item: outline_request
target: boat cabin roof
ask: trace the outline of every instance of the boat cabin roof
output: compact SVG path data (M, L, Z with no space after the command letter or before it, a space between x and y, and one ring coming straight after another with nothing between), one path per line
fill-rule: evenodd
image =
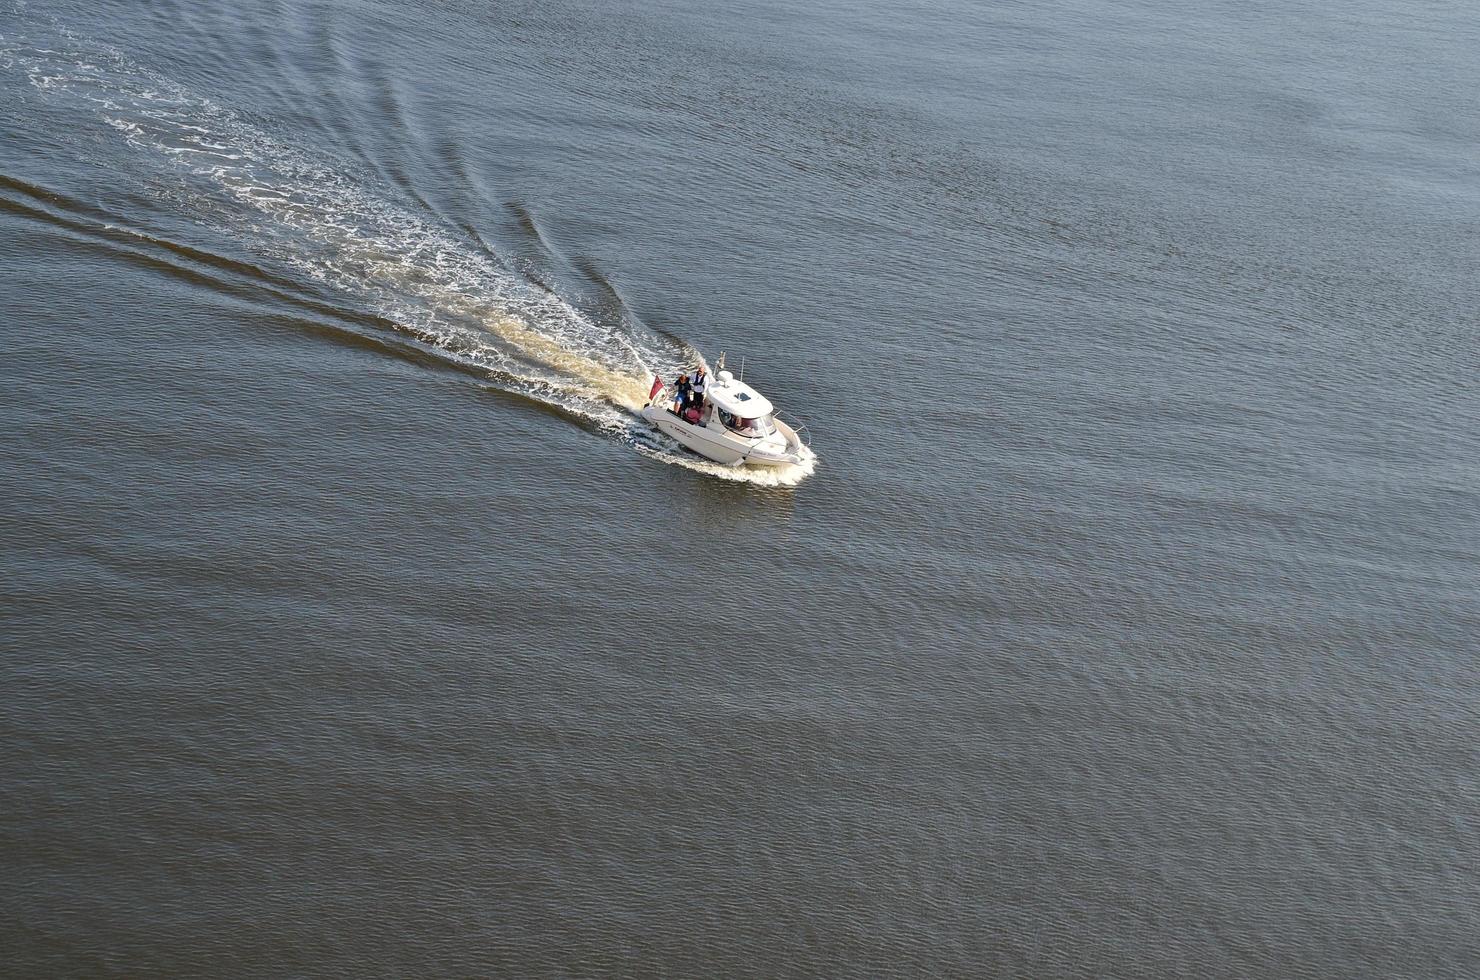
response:
M745 418L754 418L771 414L774 410L772 404L763 396L746 384L733 378L730 371L721 371L707 387L704 398L729 413Z

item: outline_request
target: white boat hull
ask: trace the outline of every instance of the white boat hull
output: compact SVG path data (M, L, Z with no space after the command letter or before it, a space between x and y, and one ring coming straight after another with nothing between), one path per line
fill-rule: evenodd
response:
M764 467L781 467L795 465L803 461L804 447L797 433L780 421L775 422L776 432L765 437L747 438L715 424L688 423L661 405L649 405L641 410L642 417L687 448L701 456L722 464Z

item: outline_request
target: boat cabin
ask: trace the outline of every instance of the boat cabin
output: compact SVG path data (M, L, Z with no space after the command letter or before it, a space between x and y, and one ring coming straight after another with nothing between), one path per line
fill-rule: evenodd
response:
M735 379L730 371L721 370L706 387L704 413L700 423L706 424L715 416L725 428L744 438L759 438L775 432L772 416L774 408L766 398L744 383Z

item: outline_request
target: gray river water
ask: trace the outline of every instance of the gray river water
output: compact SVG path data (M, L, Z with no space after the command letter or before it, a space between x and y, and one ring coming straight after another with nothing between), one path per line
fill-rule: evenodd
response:
M0 0L0 971L9 976L1474 976L1480 973L1480 326L1480 15L1472 5L1368 0L1184 7L1145 2L651 2ZM807 421L818 460L808 471L759 480L691 458L635 418L651 377L726 351L752 384Z

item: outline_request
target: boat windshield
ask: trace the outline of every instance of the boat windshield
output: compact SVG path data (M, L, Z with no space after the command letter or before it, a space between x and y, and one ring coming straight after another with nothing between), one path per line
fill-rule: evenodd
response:
M760 437L768 435L776 430L769 414L751 418L745 418L721 411L722 420L728 428L743 436L750 437Z

